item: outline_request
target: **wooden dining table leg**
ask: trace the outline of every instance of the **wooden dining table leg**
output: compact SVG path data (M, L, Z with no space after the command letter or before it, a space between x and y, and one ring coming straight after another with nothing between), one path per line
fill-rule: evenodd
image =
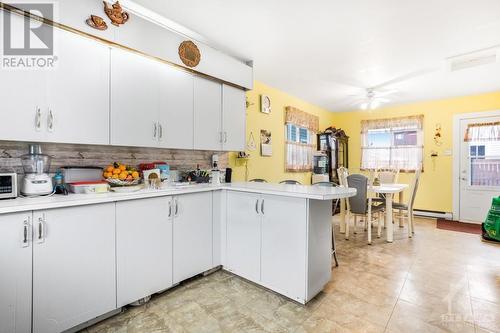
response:
M387 193L386 196L386 226L387 238L387 242L393 242L393 211L392 207L393 195L392 193Z
M346 230L345 231L346 221L346 204L345 199L340 199L340 233L344 234Z

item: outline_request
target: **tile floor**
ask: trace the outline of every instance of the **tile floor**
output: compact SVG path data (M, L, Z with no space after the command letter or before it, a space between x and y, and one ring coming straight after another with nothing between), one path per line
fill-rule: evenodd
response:
M500 246L481 242L477 235L435 229L435 220L417 219L416 236L412 239L407 238L406 229L396 229L394 244L387 244L381 239L375 239L373 246L366 245L364 232L353 235L348 242L337 232L337 244L340 267L333 269L331 280L322 292L305 307L223 271L219 271L204 278L197 278L155 297L148 303L140 307L131 307L122 313L85 330L86 333L105 332L278 332L389 332L500 332Z

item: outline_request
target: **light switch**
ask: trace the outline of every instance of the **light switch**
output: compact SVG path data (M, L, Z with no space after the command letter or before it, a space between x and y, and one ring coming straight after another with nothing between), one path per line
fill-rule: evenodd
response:
M452 151L451 149L447 149L443 151L443 156L452 156Z

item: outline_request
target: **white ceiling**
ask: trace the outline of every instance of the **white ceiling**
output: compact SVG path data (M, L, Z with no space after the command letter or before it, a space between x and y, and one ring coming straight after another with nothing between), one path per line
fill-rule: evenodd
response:
M254 61L255 79L333 111L353 110L351 94L363 94L364 90L353 86L368 87L380 84L413 72L431 68L437 71L408 80L392 84L383 88L394 88L400 91L393 99L393 104L473 94L492 91L500 91L500 62L451 73L447 69L446 58L481 49L500 45L500 0L494 0L314 0L256 0L252 1L232 0L162 0L134 0L139 4L202 35L215 47L242 59Z

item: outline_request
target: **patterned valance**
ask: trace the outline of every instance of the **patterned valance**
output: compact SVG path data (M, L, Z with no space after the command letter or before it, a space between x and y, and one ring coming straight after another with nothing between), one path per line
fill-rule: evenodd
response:
M361 121L361 134L366 133L370 130L381 129L415 129L423 129L423 123L424 115L416 115L412 116L403 117L382 119L364 120Z
M317 133L319 129L319 118L316 116L300 110L290 106L285 107L285 124L293 124L302 127L306 128L315 133Z
M500 122L491 122L487 123L477 123L469 124L466 131L464 139L465 142L476 141L480 141L484 142L489 141L500 141Z

